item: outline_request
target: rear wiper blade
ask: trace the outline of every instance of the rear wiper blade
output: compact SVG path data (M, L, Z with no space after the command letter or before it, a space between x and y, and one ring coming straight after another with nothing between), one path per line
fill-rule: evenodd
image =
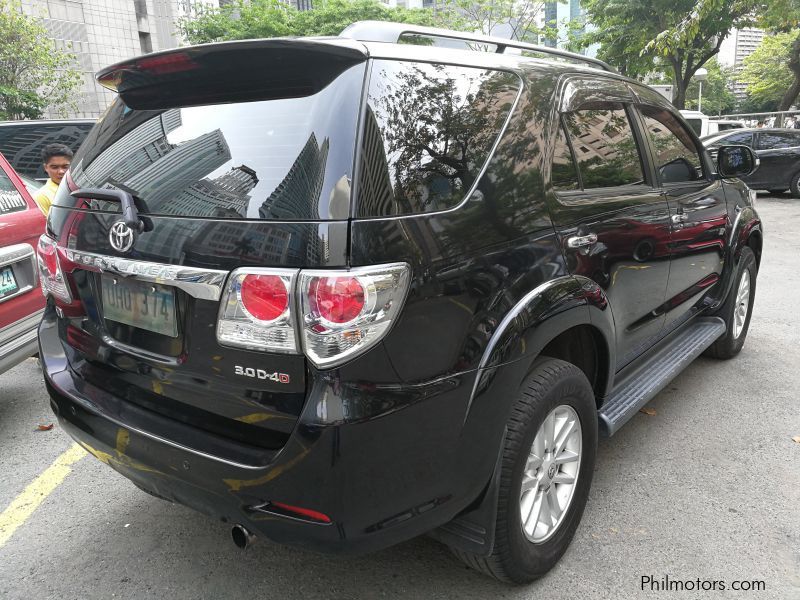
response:
M144 230L145 225L139 217L136 204L138 199L126 191L117 189L97 188L82 188L71 192L70 195L76 199L80 198L119 202L121 206L123 221L127 226L136 231L140 232Z

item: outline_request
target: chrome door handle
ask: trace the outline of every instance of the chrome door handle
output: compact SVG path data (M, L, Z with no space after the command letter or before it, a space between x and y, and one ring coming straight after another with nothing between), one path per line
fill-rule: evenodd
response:
M578 248L582 247L589 246L597 242L598 237L595 233L591 233L583 236L574 236L567 238L567 246L570 248Z
M673 214L671 217L671 221L676 224L684 222L688 220L688 215L684 213L676 213L678 214Z

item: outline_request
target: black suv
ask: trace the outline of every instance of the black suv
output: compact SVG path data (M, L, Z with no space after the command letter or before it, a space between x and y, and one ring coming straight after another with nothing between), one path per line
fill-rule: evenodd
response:
M719 173L679 114L658 94L591 59L505 40L390 24L358 23L334 39L261 40L201 46L154 54L109 67L97 79L120 96L86 139L58 193L38 249L49 304L40 331L41 358L53 407L63 427L89 452L156 497L179 502L232 524L234 542L245 547L256 532L276 541L328 552L370 552L428 532L447 544L468 564L500 579L525 583L543 574L559 560L577 528L591 485L598 433L611 435L702 351L727 359L739 353L747 333L762 245L761 226L746 185L727 177L751 172L755 157L744 146L721 149Z

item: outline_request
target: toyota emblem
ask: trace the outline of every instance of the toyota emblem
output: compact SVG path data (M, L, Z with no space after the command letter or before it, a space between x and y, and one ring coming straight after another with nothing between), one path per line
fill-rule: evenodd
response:
M109 240L112 247L119 252L124 253L129 251L133 245L135 237L134 232L124 221L117 221L111 226L109 233Z

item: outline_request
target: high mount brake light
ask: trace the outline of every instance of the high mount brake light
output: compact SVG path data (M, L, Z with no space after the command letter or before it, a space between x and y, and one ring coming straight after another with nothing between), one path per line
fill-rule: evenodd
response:
M141 71L149 72L157 75L181 72L197 69L199 66L189 55L183 52L179 52L157 56L147 57L139 59L134 63L136 68Z
M137 72L155 75L164 75L189 71L200 68L199 64L192 59L187 52L172 52L167 54L158 56L148 56L120 64L111 70L100 75L97 80L104 87L116 92L121 84L125 72Z
M60 265L59 253L56 241L46 234L40 235L37 251L37 260L41 282L42 293L46 296L50 294L67 304L72 303L72 298L69 286Z
M317 368L330 368L341 364L366 350L382 339L398 316L407 292L409 283L409 267L405 262L346 270L302 270L243 268L237 269L230 276L222 299L216 336L221 345L265 351L299 354L301 349Z

